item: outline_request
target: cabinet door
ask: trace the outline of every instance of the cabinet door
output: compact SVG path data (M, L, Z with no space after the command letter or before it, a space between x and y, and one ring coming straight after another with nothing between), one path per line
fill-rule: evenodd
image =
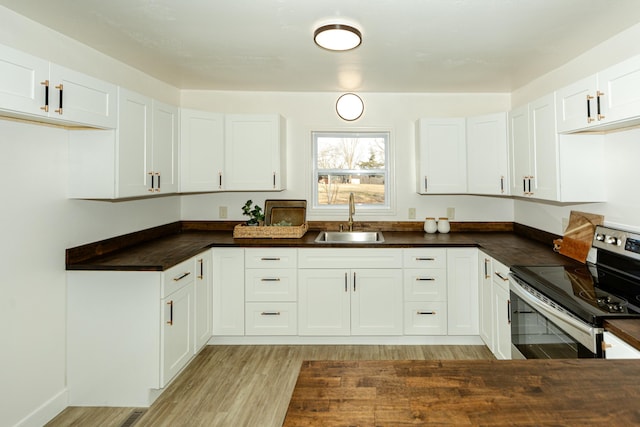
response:
M284 170L284 121L279 115L225 115L225 145L224 149L225 161L225 190L256 190L269 191L285 189Z
M548 200L558 200L559 194L559 180L558 173L559 169L558 142L558 136L556 130L555 103L554 94L552 93L529 104L529 114L530 142L533 146L533 161L531 197Z
M640 117L640 55L632 58L598 73L598 84L600 93L601 115L596 122L611 122Z
M155 188L155 177L151 176L152 168L152 155L151 138L152 134L151 121L151 99L119 87L118 153L118 197L129 197L140 196L153 193L153 189L151 184L153 178Z
M560 133L573 131L586 128L597 122L595 120L597 112L597 106L594 98L598 88L598 80L597 75L593 75L569 85L557 91L556 96L557 108L556 106L557 129Z
M506 113L494 114L470 118L467 119L467 150L468 192L480 194L503 195L509 195L508 174L508 156L507 123Z
M161 345L161 386L163 387L183 368L193 355L193 327L194 287L193 282L161 300L161 309L163 313L162 322Z
M478 261L477 248L466 249L447 249L448 305L448 319L447 326L449 335L478 335L479 331L478 270Z
M298 320L298 335L312 335L343 336L350 335L350 284L349 271L342 269L303 269L299 271Z
M351 335L401 335L403 331L403 314L402 271L398 269L358 269L351 272L352 287L351 304Z
M527 187L528 183L527 179L530 175L531 171L531 159L533 155L530 142L529 121L529 109L528 104L512 110L509 114L510 161L510 180L511 194L518 196L528 196L530 192Z
M465 193L467 189L466 146L465 118L452 118L450 119L422 119L418 121L416 136L417 162L417 190L419 194L438 193Z
M170 105L161 103L154 100L152 103L152 145L153 149L152 156L152 171L156 177L156 182L154 182L155 192L165 193L174 193L178 191L178 150L179 146L178 131L178 108Z
M495 324L495 333L494 354L499 359L511 359L511 336L510 313L511 308L508 283L501 280L499 281L494 281L493 292L494 296Z
M479 293L480 303L479 308L480 312L479 315L480 321L479 328L480 336L491 351L494 352L494 333L493 329L495 316L493 308L492 269L492 259L481 251L478 252L479 278Z
M180 127L181 131L180 144L181 153L180 160L180 192L219 191L223 189L224 141L224 118L223 114L185 109L180 109Z
M213 261L212 256L212 251L210 250L195 257L195 298L194 353L198 352L208 342L212 335L212 304L213 300L212 295L213 290L212 285L212 265Z
M8 47L0 45L0 88L0 109L15 112L39 116L47 116L46 99L47 82L49 81L49 62ZM49 90L54 89L49 86Z
M213 325L213 334L224 336L244 336L244 307L245 303L244 292L244 249L221 249L215 248L213 252Z
M50 104L49 113L50 117L81 124L103 128L116 128L117 118L117 90L115 85L100 80L52 63L50 67Z

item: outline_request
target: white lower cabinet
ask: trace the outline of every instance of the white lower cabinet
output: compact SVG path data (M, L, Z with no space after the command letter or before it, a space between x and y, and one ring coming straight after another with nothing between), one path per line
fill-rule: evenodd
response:
M478 257L479 261L480 323L480 336L489 348L498 359L511 359L511 336L510 313L511 309L508 278L509 268L503 264L480 251Z
M273 335L277 336L290 335L297 335L297 250L292 248L246 248L245 253L245 276L244 280L245 296L245 334L249 336L254 335Z
M232 248L213 248L213 336L241 336L245 334L245 323L244 308L245 303L244 288L244 249Z
M603 334L603 343L602 343L606 359L640 359L640 351L629 344L611 332L605 330Z
M183 369L196 353L194 343L197 338L195 331L202 305L199 299L203 294L195 288L198 284L197 257L185 261L165 271L69 271L67 275L67 381L70 405L85 406L132 406L147 407L155 400L175 375Z
M194 338L194 352L198 351L208 342L212 335L213 299L212 295L213 291L213 272L212 268L213 264L213 251L211 249L195 257L195 315Z
M407 249L403 251L403 261L404 269L403 273L404 291L404 335L447 335L447 273L446 266L447 254L445 248L422 248L420 249Z
M478 257L476 248L456 248L447 250L447 327L448 335L479 335L479 329L478 273Z
M371 336L402 335L403 326L401 251L381 249L299 249L298 335L343 336L352 335Z

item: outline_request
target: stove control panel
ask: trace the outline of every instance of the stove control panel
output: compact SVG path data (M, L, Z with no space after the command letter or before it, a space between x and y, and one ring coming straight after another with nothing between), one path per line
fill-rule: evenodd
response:
M593 240L593 247L626 256L631 258L640 259L640 234L610 228L603 226L597 226L595 232Z

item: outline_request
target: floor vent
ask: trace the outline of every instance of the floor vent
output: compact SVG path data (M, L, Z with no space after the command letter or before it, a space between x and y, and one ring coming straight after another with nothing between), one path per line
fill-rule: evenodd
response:
M132 412L128 417L120 426L121 427L132 427L142 416L147 411L143 409L137 409Z

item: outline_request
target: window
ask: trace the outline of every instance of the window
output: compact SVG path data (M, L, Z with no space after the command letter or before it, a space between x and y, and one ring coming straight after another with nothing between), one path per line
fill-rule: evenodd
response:
M328 211L338 208L343 210L348 203L350 193L354 193L355 201L359 209L367 209L371 211L382 210L388 211L390 207L389 187L389 132L316 132L312 132L314 160L314 169L313 208Z

